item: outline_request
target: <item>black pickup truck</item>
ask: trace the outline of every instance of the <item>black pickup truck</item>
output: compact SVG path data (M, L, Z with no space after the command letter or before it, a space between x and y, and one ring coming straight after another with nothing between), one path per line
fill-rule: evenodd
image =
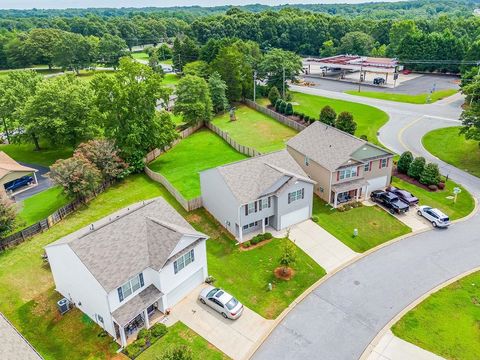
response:
M392 193L379 190L377 190L372 192L370 196L372 201L377 203L381 205L387 209L391 214L398 213L404 213L409 211L409 205L401 200L400 200L398 196Z

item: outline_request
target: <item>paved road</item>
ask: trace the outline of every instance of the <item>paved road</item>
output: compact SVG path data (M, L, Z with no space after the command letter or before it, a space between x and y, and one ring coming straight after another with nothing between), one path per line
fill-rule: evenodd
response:
M316 289L291 311L254 355L253 359L300 359L349 360L358 359L380 330L408 305L430 290L459 274L480 266L480 215L476 214L472 219L454 224L449 230L437 230L415 235L379 250L347 267L330 278ZM417 106L398 103L382 102L377 105L378 100L362 99L360 102L378 106L390 114L390 122L380 130L380 141L398 152L406 148L439 162L444 171L448 171L451 177L466 185L473 194L480 195L480 180L431 157L421 145L421 136L431 129L449 125L459 125L455 121L461 111L457 107L459 100L442 104ZM325 96L332 95L320 90L294 88L298 90ZM337 93L341 98L359 102L358 98L345 98Z

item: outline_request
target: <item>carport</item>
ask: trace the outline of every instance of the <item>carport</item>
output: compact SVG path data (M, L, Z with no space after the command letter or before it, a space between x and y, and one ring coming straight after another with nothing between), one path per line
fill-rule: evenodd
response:
M20 178L27 175L33 174L34 184L37 185L38 183L36 175L37 169L31 168L20 164L13 159L4 152L0 150L0 196L4 195L8 196L5 189L4 185L9 182Z

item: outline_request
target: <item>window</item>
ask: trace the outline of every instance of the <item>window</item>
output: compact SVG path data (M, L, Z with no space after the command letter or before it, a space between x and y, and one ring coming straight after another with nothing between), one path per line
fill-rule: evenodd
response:
M386 157L385 159L381 159L380 162L380 168L384 168L388 166L388 160Z
M249 204L245 206L245 214L246 216L252 213L257 212L257 201L250 203Z
M244 225L243 228L243 230L247 230L248 229L248 225Z
M117 290L119 298L120 303L121 302L126 298L135 292L139 289L144 286L144 281L142 272L136 276L130 279L120 287Z
M259 201L260 207L259 205L260 209L260 210L268 208L270 208L270 199L268 198L264 198Z
M103 324L104 322L104 320L102 316L98 314L96 314L97 319L97 323L99 322Z
M174 271L175 275L177 273L188 265L194 261L194 251L192 248L192 250L181 256L181 257L174 261Z
M370 163L366 163L368 164L365 164L364 169L365 173L366 172L370 171Z
M290 204L290 203L304 198L304 190L302 187L302 189L292 192L288 194L288 204Z
M309 166L309 158L306 156L305 155L304 162L306 166Z
M338 179L341 180L346 179L357 176L357 167L352 167L340 170L339 169L338 175Z

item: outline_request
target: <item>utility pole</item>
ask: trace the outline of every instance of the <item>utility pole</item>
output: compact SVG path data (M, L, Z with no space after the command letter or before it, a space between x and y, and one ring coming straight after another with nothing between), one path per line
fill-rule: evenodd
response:
M283 95L283 99L285 99L285 67L284 65L282 66L283 70L283 92L282 90Z
M363 60L362 60L360 68L360 74L359 81L358 92L361 92L362 75L363 69Z
M254 84L253 84L254 86L253 91L254 89L253 97L253 101L256 102L256 82L257 76L257 72L255 69L254 74Z

